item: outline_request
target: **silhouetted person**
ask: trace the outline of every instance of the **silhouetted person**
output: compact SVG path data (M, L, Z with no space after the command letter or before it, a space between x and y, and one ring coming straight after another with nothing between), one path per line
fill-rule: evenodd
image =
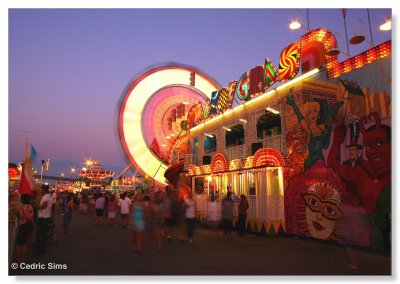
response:
M222 211L222 226L224 234L224 237L228 239L229 238L231 237L232 227L233 217L233 213L234 203L231 197L232 193L233 192L228 192L226 196L222 201L221 203Z
M246 233L246 225L247 213L249 206L248 202L245 195L243 194L241 195L240 196L240 200L238 208L239 213L238 220L238 235L240 236L244 236Z

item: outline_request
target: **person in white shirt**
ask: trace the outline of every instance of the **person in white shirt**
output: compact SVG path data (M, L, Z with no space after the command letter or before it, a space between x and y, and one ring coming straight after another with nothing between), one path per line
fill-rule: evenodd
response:
M217 236L218 234L218 226L221 220L221 212L220 203L215 200L215 197L212 197L210 202L208 204L207 216L207 220L211 228L210 233L212 233Z
M123 193L119 201L120 210L121 218L121 224L124 229L127 225L129 212L130 212L131 201L129 197L124 193Z
M41 254L45 253L46 249L46 239L49 227L53 221L52 215L53 199L52 195L49 191L49 185L42 185L42 193L39 204L38 211L38 221L37 238L37 242L36 253Z
M192 197L192 193L189 193L188 197L184 200L183 208L185 209L185 216L187 228L187 235L189 243L193 243L193 234L196 221L196 214L195 216L196 209L196 205L195 201Z

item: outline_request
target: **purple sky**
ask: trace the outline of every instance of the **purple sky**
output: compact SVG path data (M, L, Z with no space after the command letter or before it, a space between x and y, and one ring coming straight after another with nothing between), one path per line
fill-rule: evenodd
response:
M167 62L175 62L196 67L212 77L224 87L229 81L236 80L246 71L259 64L263 64L265 57L269 58L278 69L280 53L285 46L299 39L305 30L290 31L288 27L290 20L297 17L306 22L306 9L245 9L111 9L9 9L9 99L8 103L9 141L9 162L17 163L23 160L26 137L33 144L38 152L38 160L51 158L49 174L59 175L61 171L68 173L70 167L82 168L85 158L97 159L106 169L114 170L117 174L127 166L116 132L117 105L130 81L151 65ZM340 9L309 9L310 29L327 28L340 34L339 47L346 51L343 16ZM376 45L391 39L391 32L381 32L378 28L387 16L391 17L391 9L370 9L373 40ZM370 39L366 9L349 9L346 18L349 38L353 35L356 24L359 33L364 33ZM357 46L350 46L350 52L353 56L369 48L369 44L365 42ZM341 54L340 61L346 58Z

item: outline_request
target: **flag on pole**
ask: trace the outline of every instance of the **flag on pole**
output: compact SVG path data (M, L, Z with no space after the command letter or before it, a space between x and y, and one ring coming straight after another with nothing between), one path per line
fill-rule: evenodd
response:
M33 187L33 176L32 163L35 159L37 155L37 152L35 148L31 144L27 142L26 146L25 159L23 163L22 164L22 168L21 179L19 187L19 192L22 196L22 194L26 194L33 195L34 188Z
M50 160L48 159L46 160L41 160L42 166L44 170L48 170L49 166L49 164Z

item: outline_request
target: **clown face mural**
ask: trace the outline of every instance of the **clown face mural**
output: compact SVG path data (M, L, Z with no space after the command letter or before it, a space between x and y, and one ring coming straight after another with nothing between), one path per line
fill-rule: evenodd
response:
M304 201L303 209L299 211L299 214L304 216L299 218L299 226L306 235L316 238L323 239L338 239L338 233L340 226L340 220L343 216L341 208L341 199L337 190L327 182L319 182L310 186L306 192L302 194Z

